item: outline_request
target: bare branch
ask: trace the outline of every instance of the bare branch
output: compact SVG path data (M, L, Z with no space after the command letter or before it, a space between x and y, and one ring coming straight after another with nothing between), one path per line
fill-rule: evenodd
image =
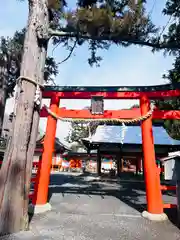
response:
M54 55L54 52L56 49L61 43L59 42L60 43L56 44L52 51L52 55Z
M172 18L172 16L170 16L167 22L163 28L160 34L159 38L159 40L168 26Z
M66 61L71 57L74 50L77 44L77 39L74 43L74 44L71 48L69 53L67 57L63 60L56 64L58 64L59 65L65 62Z
M88 40L103 41L111 41L118 44L119 42L125 43L143 46L146 46L158 49L171 49L176 50L180 49L180 48L179 44L174 42L174 43L157 42L154 43L150 41L140 40L136 39L124 38L119 36L113 35L94 36L91 36L86 34L84 35L79 33L69 32L62 31L49 29L49 33L50 37L56 36L63 37L76 38Z

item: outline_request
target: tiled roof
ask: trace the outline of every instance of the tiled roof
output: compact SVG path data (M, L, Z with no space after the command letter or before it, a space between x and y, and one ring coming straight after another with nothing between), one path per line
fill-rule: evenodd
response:
M98 126L98 127L95 134L93 135L91 139L87 138L86 141L88 141L96 143L121 143L122 137L123 133L124 134L124 138L123 143L126 144L142 144L141 127L139 126L127 126L124 132L123 131L123 126ZM180 145L180 141L172 139L168 134L165 129L161 126L153 126L153 131L154 141L155 145Z

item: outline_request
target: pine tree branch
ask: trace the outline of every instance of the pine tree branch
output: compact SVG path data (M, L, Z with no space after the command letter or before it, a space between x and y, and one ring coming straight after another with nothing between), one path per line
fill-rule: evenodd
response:
M111 35L95 36L91 36L86 34L82 34L73 32L65 32L65 31L49 29L49 35L50 37L57 36L59 37L74 38L87 40L104 41L111 41L117 44L122 42L123 43L133 44L135 45L146 46L151 47L155 49L166 49L179 50L180 48L179 44L174 42L175 43L156 42L147 41L143 40L133 39L128 38L124 38L120 36Z

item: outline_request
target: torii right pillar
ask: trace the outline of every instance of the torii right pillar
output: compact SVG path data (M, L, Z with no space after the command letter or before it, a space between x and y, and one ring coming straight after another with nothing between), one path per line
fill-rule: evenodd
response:
M154 142L153 138L152 121L152 117L150 117L143 121L141 127L142 131L142 140L144 160L144 173L146 189L147 209L147 211L142 212L142 216L150 220L158 221L162 221L167 220L167 216L166 215L163 211L163 204L162 195L161 191L160 178L156 164L155 157ZM140 100L141 115L143 116L147 114L150 110L150 102L147 96L143 95Z

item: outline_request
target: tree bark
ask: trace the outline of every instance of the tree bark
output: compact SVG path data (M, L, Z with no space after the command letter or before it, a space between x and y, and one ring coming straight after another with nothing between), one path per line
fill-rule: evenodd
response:
M17 100L16 113L13 122L13 129L12 134L9 139L8 145L1 170L0 179L0 234L3 235L28 229L28 210L30 182L31 176L33 155L35 150L37 133L39 122L39 108L36 108L34 102L36 87L33 83L24 80L19 84L20 92ZM47 0L29 0L29 13L28 24L24 44L24 50L22 60L20 75L31 78L37 81L38 83L43 84L44 80L44 70L47 48L48 39L39 39L39 35L37 33L37 29L42 29L44 34L48 33L49 21L47 5Z
M2 131L4 115L5 111L6 98L7 86L7 59L5 55L0 59L0 136L2 132Z

